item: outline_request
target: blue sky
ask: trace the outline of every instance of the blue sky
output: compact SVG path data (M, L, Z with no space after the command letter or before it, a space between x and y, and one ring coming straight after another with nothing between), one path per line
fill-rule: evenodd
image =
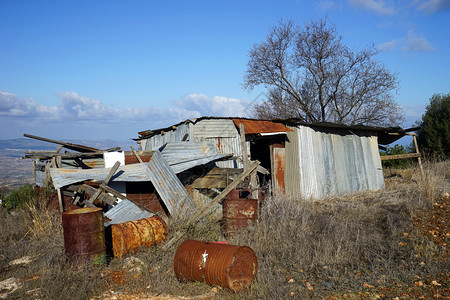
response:
M300 25L310 20L325 17L336 26L345 43L354 48L363 48L373 44L382 51L376 58L399 77L400 88L394 99L404 108L407 127L420 118L432 94L450 92L450 0L401 0L393 1L373 0L317 1L296 0L288 1L32 1L0 0L0 139L16 138L28 133L56 139L107 139L124 140L136 137L139 131L167 126L189 118L204 116L245 116L250 104L264 99L264 89L260 88L250 92L242 88L250 48L255 43L261 42L272 27L282 19L293 19Z

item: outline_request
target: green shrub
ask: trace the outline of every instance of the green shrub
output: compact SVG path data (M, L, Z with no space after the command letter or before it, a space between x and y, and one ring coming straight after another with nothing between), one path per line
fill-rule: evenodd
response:
M396 144L392 147L388 145L385 152L380 152L381 157L382 156L391 155L398 155L405 154L413 152L413 151L412 147L405 147L401 145L397 144ZM382 163L383 167L388 168L406 168L410 167L412 160L410 159L397 159L393 160L388 160L382 161Z
M3 199L2 204L5 208L9 210L16 209L20 209L24 208L26 204L31 202L34 197L34 190L32 186L33 185L26 185L13 190Z

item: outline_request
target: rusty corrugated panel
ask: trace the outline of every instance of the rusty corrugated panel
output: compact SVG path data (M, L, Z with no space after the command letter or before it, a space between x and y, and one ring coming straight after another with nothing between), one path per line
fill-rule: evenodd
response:
M289 128L282 124L269 121L261 120L236 119L233 119L233 121L237 127L238 129L240 124L244 124L245 134L271 133L282 132L286 132L291 131Z
M67 211L62 214L62 221L64 236L65 253L69 260L73 262L91 260L98 265L106 262L106 252L105 239L102 208L82 208L69 211Z
M229 237L237 233L241 230L249 226L256 224L258 217L258 200L250 198L251 196L251 191L248 190L234 189L227 195L223 201L223 233L225 237Z
M151 247L166 240L168 232L166 224L162 218L158 216L153 216L153 217L111 225L112 244L114 257L120 258L125 254L134 252L141 247Z
M246 246L242 246L205 242L193 240L185 240L177 249L174 259L174 269L176 277L180 281L195 281L204 282L211 285L215 285L225 287L237 292L247 289L255 278L257 274L258 265L257 258L252 249Z
M285 194L285 150L284 145L275 144L271 146L272 156L272 173L273 187L276 193Z

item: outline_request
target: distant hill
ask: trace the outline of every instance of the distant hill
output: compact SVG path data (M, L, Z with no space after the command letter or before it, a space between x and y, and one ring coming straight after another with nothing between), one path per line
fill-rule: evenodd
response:
M33 150L45 150L54 151L58 146L57 144L38 140L30 138L19 138L15 139L10 139L0 140L0 151L7 150L22 150L26 151ZM74 139L72 140L67 140L61 141L74 144L78 144L86 146L94 147L102 150L111 148L120 147L126 151L130 150L130 145L133 145L136 149L136 143L131 140L129 142L123 141L116 141L108 139L103 140L99 141L87 140L82 140Z
M32 159L22 159L24 156L26 151L35 151L39 150L50 151L55 151L58 146L57 144L24 137L25 138L9 139L0 140L0 194L6 193L3 191L33 182L32 165ZM131 150L130 146L132 145L137 150L137 145L133 140L120 142L108 139L99 141L72 139L74 140L60 140L63 142L82 145L97 148L103 150L117 147L121 147L122 150L129 151Z

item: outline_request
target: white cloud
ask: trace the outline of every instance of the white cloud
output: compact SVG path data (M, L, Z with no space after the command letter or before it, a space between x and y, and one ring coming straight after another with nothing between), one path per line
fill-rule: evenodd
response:
M361 7L366 10L375 12L376 13L382 15L386 15L391 16L396 14L396 10L392 6L388 6L383 0L349 0L349 4L355 7Z
M0 90L0 116L9 117L23 118L27 117L32 118L40 118L44 117L53 120L58 117L61 112L61 108L54 106L47 106L40 104L33 99L29 98L25 99L20 98L15 95L11 93L5 92Z
M328 11L341 10L342 8L342 7L337 5L336 2L332 1L321 1L317 4L316 8L321 11L327 12Z
M402 107L403 109L403 114L405 118L405 121L403 126L406 128L406 127L415 126L415 122L421 120L422 116L425 112L426 108L426 105L406 105Z
M400 49L403 51L435 51L435 49L426 39L422 34L417 34L410 30L407 34L406 38L404 40L404 44Z
M179 107L186 109L192 112L197 112L199 116L211 116L228 117L232 116L241 117L246 116L249 109L250 102L248 100L244 100L233 98L228 97L218 96L209 97L203 94L198 94L194 93L187 96L181 99L174 101L174 104Z
M94 136L113 138L117 135L126 135L130 138L136 136L138 131L166 127L184 120L204 116L245 116L251 102L244 100L221 96L209 97L203 94L191 94L174 102L172 107L162 109L155 106L118 108L104 103L102 101L79 95L75 92L59 92L60 103L55 106L49 106L39 103L33 99L23 99L11 93L0 91L0 128L11 128L10 132L0 131L0 138L7 136L19 136L25 133L37 131L37 135L47 136L46 132L51 131L70 138L74 135L87 138Z
M421 34L417 34L411 29L404 38L398 39L394 39L390 41L380 44L377 48L381 51L390 51L395 49L399 49L405 52L418 52L422 51L427 52L434 51L436 50L432 44Z
M389 51L393 50L397 47L399 43L397 39L396 41L394 38L394 40L386 42L383 43L378 46L378 50L383 51Z
M419 3L418 9L428 14L433 14L440 11L444 11L449 9L450 7L450 0L429 0L422 3Z

